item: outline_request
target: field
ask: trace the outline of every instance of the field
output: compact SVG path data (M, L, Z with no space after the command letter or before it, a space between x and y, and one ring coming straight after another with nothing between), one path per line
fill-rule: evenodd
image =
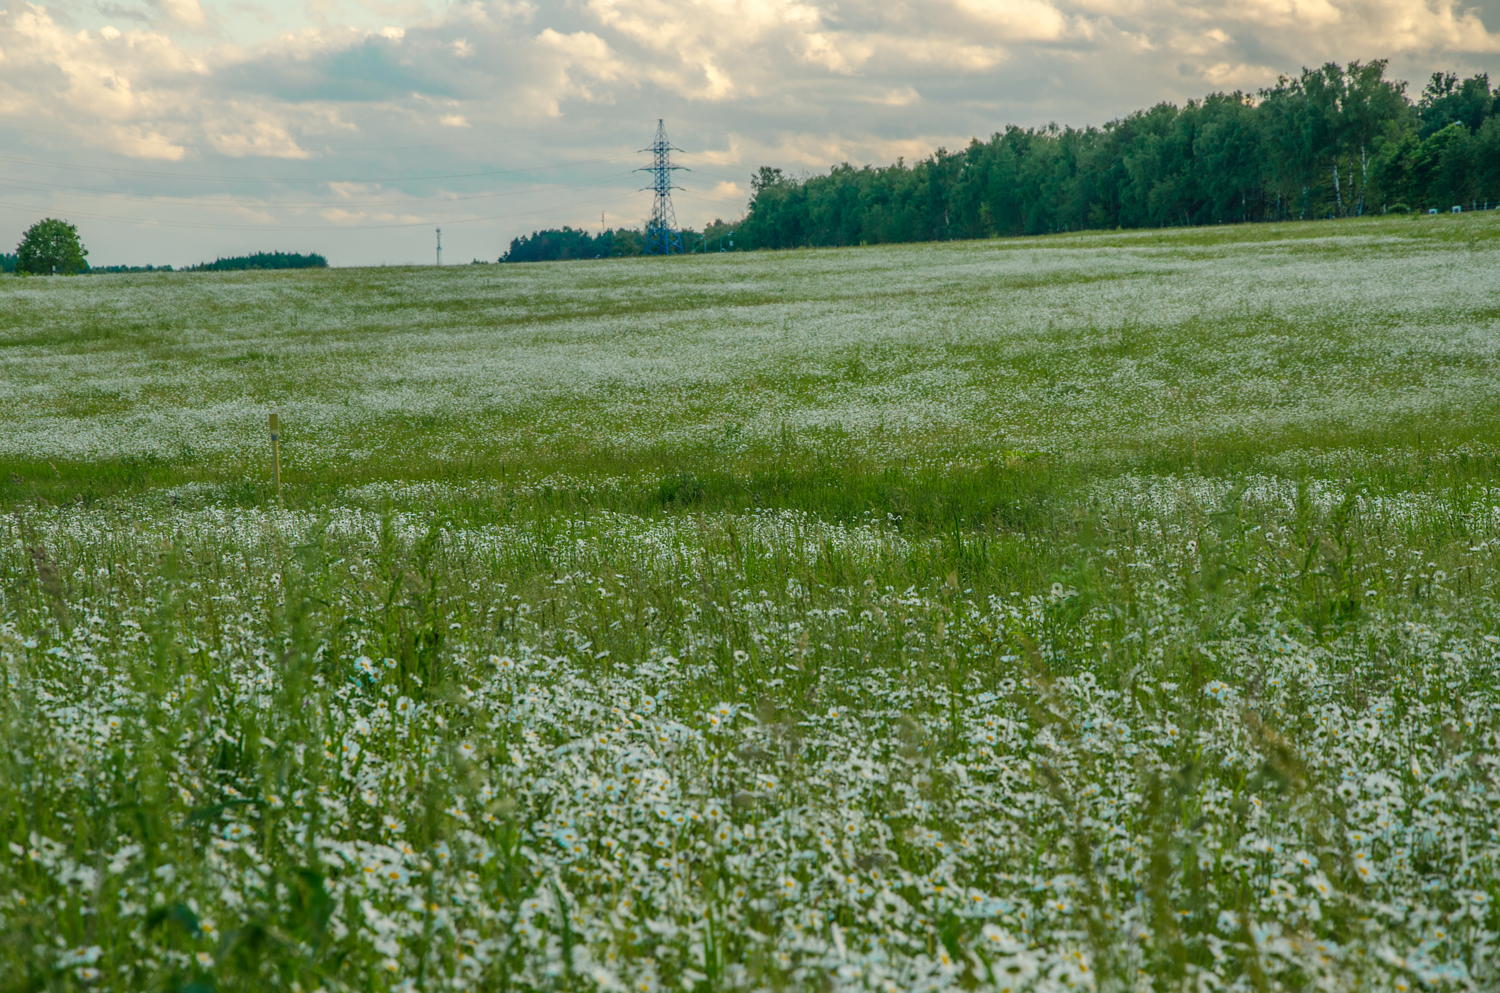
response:
M1483 990L1500 980L1500 213L568 264L0 279L0 991L981 990ZM271 486L268 413L284 423L282 496Z

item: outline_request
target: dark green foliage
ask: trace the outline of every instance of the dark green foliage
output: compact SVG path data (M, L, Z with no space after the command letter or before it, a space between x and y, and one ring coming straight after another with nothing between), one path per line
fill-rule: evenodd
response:
M275 252L259 252L251 255L222 258L217 258L213 263L204 263L190 267L188 271L227 271L263 269L327 268L327 258L317 253L308 254Z
M10 273L14 273L16 269L17 257L15 254L7 253L0 253L0 272Z
M148 265L142 266L120 265L104 266L95 266L90 268L90 273L131 273L154 272L174 272L174 267L170 265L160 266Z
M547 229L512 239L509 249L498 261L503 262L533 262L639 256L644 254L645 241L641 231L627 228L616 228L595 236L584 230L565 226L561 229ZM697 233L685 228L682 233L685 245L689 251L701 250L702 237Z
M507 253L498 262L535 262L637 256L643 255L645 243L643 233L637 229L619 228L605 232L596 237L584 230L565 226L561 229L548 229L514 238ZM717 218L701 232L686 228L681 231L685 251L689 253L708 251L733 250L733 226Z
M1480 73L1460 83L1455 73L1433 73L1417 104L1417 113L1421 123L1421 136L1424 138L1454 123L1462 124L1472 135L1481 128L1485 120L1500 112L1500 95L1491 92L1487 73Z
M638 232L627 229L607 231L596 237L584 230L564 226L561 230L551 229L534 232L530 237L523 235L512 240L508 252L500 258L499 262L522 262L555 261L639 255L643 253L643 240Z
M1483 73L1459 83L1456 76L1437 74L1414 106L1402 82L1385 79L1385 60L1307 69L1251 96L1218 93L1180 107L1164 103L1096 128L1012 127L958 151L940 149L921 163L859 168L847 163L800 182L766 166L753 177L750 210L740 226L740 248L850 245L1035 234L1086 229L1184 226L1365 215L1399 202L1411 209L1474 207L1500 200L1500 99Z
M75 274L87 270L87 250L81 245L75 226L63 220L48 218L34 224L25 232L16 252L15 272L25 274Z

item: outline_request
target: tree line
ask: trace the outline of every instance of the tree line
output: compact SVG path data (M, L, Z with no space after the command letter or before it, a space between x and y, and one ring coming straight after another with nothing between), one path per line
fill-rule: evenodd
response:
M1500 200L1500 90L1492 90L1484 73L1460 81L1454 73L1434 73L1415 103L1406 94L1406 83L1385 78L1386 60L1307 69L1255 94L1217 93L1179 107L1167 102L1094 128L1008 128L958 151L940 149L924 161L876 168L841 164L826 174L796 180L764 166L752 180L752 201L739 229L744 247L773 248L1024 235L1083 229L1160 227L1353 216L1392 211L1469 209Z
M565 226L560 229L536 230L530 235L513 238L506 253L499 258L500 262L528 262L607 258L644 255L645 235L643 230L620 227L595 235L585 230ZM733 225L719 219L701 229L684 228L681 232L685 252L723 251L734 250Z
M219 257L212 263L206 262L176 270L170 265L157 266L149 265L140 266L128 265L91 266L86 270L91 273L111 273L231 271L278 269L326 268L328 264L325 257L317 253L306 253L260 252L245 256Z
M67 275L91 273L173 272L173 266L130 265L90 266L87 261L88 251L82 244L76 226L64 220L46 218L27 229L15 253L0 253L0 271L22 275ZM258 252L250 255L218 258L213 262L188 267L181 271L226 271L260 269L326 268L328 264L325 257L317 253Z
M278 252L259 252L244 256L220 257L211 263L206 262L190 267L185 271L237 271L257 269L277 270L281 269L326 268L328 264L326 257L318 253L287 253Z
M1386 78L1387 60L1309 68L1254 93L1216 93L1179 107L1165 102L1097 127L1009 127L959 150L939 149L924 160L880 167L839 164L825 174L797 178L763 165L751 180L752 197L745 217L730 226L718 220L706 236L685 231L685 244L714 251L730 228L737 249L851 245L1036 234L1087 229L1164 227L1357 216L1374 213L1467 209L1500 203L1500 93L1483 73L1461 80L1455 73L1434 73L1414 101L1405 82ZM501 262L638 255L643 233L619 228L596 236L564 227L515 239Z

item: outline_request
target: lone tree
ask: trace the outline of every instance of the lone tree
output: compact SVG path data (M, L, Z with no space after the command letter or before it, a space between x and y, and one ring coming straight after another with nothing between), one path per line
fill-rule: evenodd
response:
M21 274L74 274L87 270L87 251L80 243L76 227L66 221L48 218L38 222L26 231L17 249L16 273Z

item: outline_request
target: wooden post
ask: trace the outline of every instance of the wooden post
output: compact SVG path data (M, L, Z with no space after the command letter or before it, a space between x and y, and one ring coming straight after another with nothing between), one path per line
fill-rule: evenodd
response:
M269 416L269 426L272 444L273 456L273 477L278 503L281 504L281 471L279 453L279 440L280 436L279 415L272 412Z

